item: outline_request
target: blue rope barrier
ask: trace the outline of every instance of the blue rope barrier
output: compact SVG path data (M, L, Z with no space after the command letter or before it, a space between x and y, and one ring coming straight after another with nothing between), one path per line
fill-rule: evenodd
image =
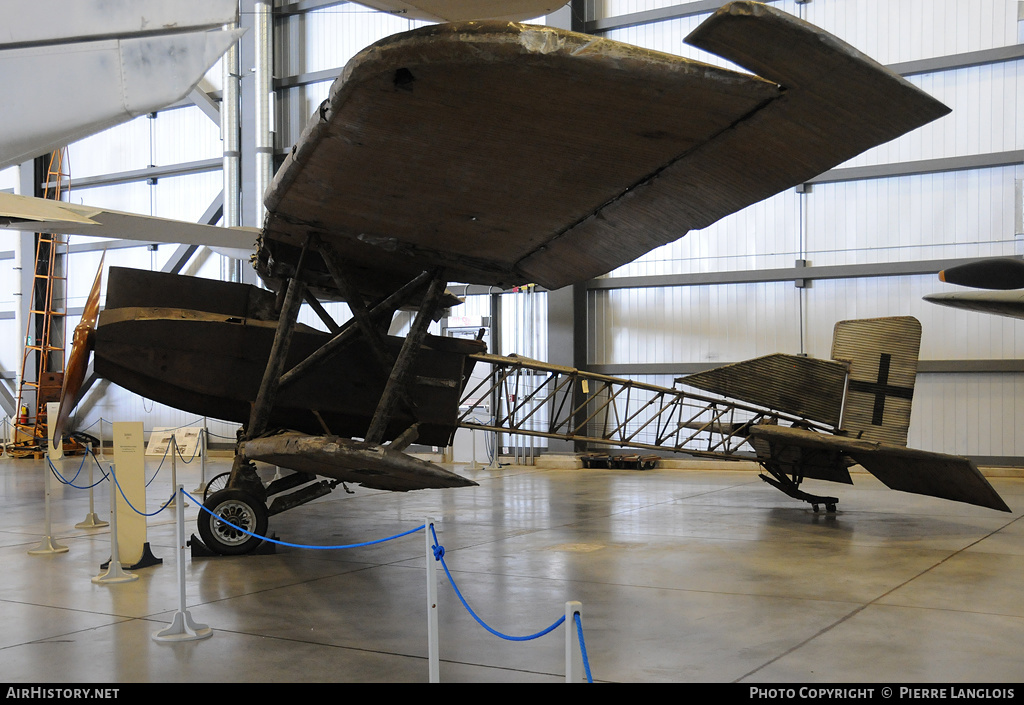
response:
M582 660L588 683L593 683L591 672L584 639L580 612L574 612L573 616L576 624L578 640L580 645Z
M71 484L78 476L84 466L85 458L84 454L78 469L75 474L70 480L66 480L59 472L53 464L48 453L46 457L47 462L52 474L63 484L69 485L75 488L75 486Z
M165 504L159 508L156 512L150 513L143 512L134 507L128 499L121 488L116 476L113 464L110 467L110 474L114 481L115 485L120 493L126 504L134 511L140 515L148 517L154 516L165 510L171 503L174 499L176 492L172 492L171 496Z
M323 550L336 550L369 546L404 537L424 529L427 525L421 525L417 527L389 537L353 544L329 546L322 546L290 543L258 535L234 524L215 514L189 493L181 489L183 495L191 499L204 511L222 523L243 534L266 541L273 544L302 549ZM434 541L432 548L435 560L440 562L455 593L474 620L490 633L500 638L511 641L529 641L545 635L565 623L564 614L548 627L532 635L514 636L504 634L487 625L471 608L458 588L443 558L444 548L440 546L433 525L429 528ZM576 626L588 682L593 682L588 661L579 613L575 613Z
M199 440L191 456L188 460L185 459L175 439L174 445L176 454L181 459L183 463L188 464L194 461L202 445L204 431L201 430Z
M514 636L506 635L490 627L472 610L456 585L443 558L444 550L438 543L434 526L430 527L434 541L433 547L435 559L441 563L453 589L463 605L474 619L485 629L492 634L506 640L513 641L526 641L535 639L545 635L564 623L565 619L564 614L548 627L532 635L520 636Z
M329 546L321 546L289 543L258 535L235 525L210 511L202 502L183 490L184 494L198 504L201 509L215 518L220 522L248 536L261 539L270 543L295 548L319 550L336 550L369 546L381 543L406 536L417 532L425 528L425 524L393 536L354 544Z
M50 468L51 472L57 479L60 483L68 486L74 489L85 490L92 489L108 478L106 474L102 469L102 465L100 468L103 477L91 485L87 486L78 486L73 484L74 480L78 477L84 465L85 459L84 455L82 461L74 477L69 480L63 477L53 464L47 455L47 461ZM94 454L92 459L96 460Z

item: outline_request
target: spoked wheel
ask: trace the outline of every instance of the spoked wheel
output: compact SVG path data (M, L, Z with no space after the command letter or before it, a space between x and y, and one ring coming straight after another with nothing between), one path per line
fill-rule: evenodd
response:
M198 527L201 538L208 547L215 552L224 555L239 555L253 551L261 542L267 531L269 514L265 503L247 492L237 489L223 489L213 493L203 502L207 511L201 511L198 520Z
M203 498L204 503L215 493L226 488L230 477L231 472L225 472L215 476L207 483Z

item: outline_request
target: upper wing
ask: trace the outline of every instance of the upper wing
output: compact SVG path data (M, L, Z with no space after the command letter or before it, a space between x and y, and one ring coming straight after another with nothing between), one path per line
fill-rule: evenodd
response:
M450 280L502 286L533 281L551 289L597 276L741 208L811 178L861 152L948 113L945 106L825 32L765 5L738 1L723 8L688 37L690 43L736 61L759 75L743 74L599 38L554 29L502 23L468 23L425 27L381 40L352 60L308 125L266 193L265 244L278 276L287 275L288 252L312 233L331 242L365 284L389 277L402 281L430 266L445 267Z
M139 115L156 110L185 97L243 31L218 29L237 18L236 0L134 0L130 2L102 0L38 0L16 11L6 11L0 35L0 93L5 97L2 110L4 137L0 144L0 169L20 163Z

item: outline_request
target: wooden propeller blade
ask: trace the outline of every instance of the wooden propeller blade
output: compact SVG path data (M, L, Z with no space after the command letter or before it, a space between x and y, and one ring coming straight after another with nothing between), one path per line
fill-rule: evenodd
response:
M54 439L61 439L71 413L80 400L80 395L93 345L93 335L98 317L104 254L101 260L96 276L80 321L74 330L72 350L65 371L60 400L59 412L54 427Z
M1024 288L1024 259L1004 257L988 259L961 265L940 272L939 276L940 280L948 283L977 288L1007 290Z

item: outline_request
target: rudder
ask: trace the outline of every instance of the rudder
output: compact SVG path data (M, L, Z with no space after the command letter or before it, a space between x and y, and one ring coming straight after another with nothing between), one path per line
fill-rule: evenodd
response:
M835 326L832 353L832 359L850 364L847 392L842 414L841 428L856 438L906 446L910 421L912 400L916 377L921 335L921 323L915 318L910 316L840 321Z

